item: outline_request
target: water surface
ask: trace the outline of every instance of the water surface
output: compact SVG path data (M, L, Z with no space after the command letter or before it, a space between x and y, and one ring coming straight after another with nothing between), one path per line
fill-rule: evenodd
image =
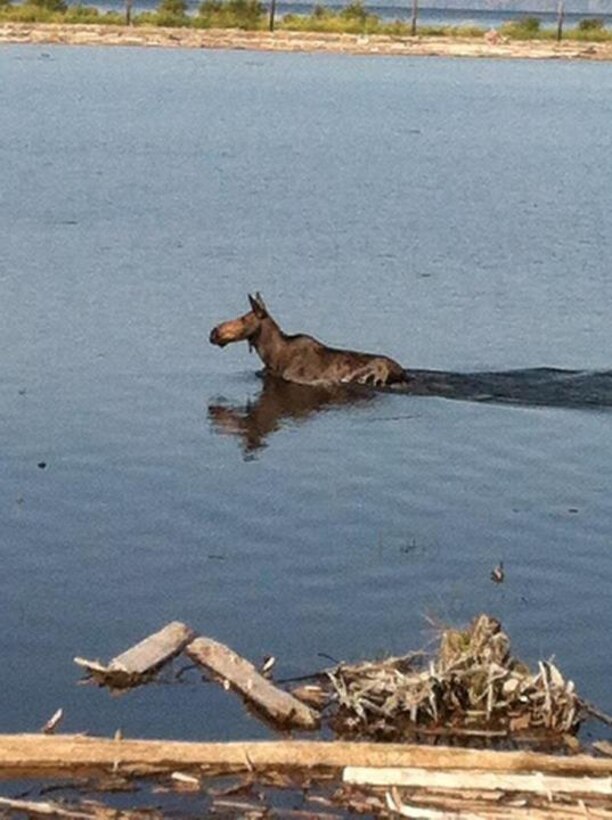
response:
M590 373L612 367L610 145L612 75L605 65L108 49L10 46L0 51L2 129L0 207L0 493L3 557L0 604L3 659L2 731L36 730L60 704L66 710L66 730L209 739L266 735L229 695L188 676L186 684L150 686L119 699L77 683L73 655L107 659L171 619L181 619L252 658L277 655L279 677L302 674L325 665L318 652L349 660L419 647L433 636L424 618L460 624L484 610L502 619L517 653L532 663L552 655L585 696L610 711L612 417L602 402L585 407L539 400L513 404L387 393L281 413L253 447L239 422L261 406L263 386L246 346L217 350L206 341L213 324L247 310L246 292L260 290L285 329L310 332L332 344L387 353L411 368L460 374L551 367ZM501 558L508 572L504 585L492 585L488 574Z

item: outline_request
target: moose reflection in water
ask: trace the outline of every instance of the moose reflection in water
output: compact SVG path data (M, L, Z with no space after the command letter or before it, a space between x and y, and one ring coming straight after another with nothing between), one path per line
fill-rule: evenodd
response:
M210 342L221 347L233 342L248 341L250 349L255 349L265 366L267 372L291 382L309 385L366 384L378 387L406 382L406 372L402 366L389 357L328 347L312 337L304 334L288 335L283 332L270 314L261 296L258 292L255 297L248 295L252 311L237 318L218 325L210 332Z
M295 384L265 373L261 374L263 379L263 388L254 401L249 401L242 405L230 405L219 403L211 403L208 408L208 414L213 430L221 434L233 435L240 438L243 451L247 456L266 446L266 438L289 423L302 422L319 412L346 405L363 404L375 400L378 394L371 390L356 390L348 386L315 386Z

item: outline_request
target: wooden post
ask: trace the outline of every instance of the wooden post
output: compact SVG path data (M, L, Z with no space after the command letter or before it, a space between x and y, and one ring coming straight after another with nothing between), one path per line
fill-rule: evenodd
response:
M270 8L269 21L269 31L272 32L274 31L275 19L276 4L276 0L271 0Z
M132 22L132 10L133 0L126 0L125 7L125 14L126 26L130 26Z
M418 3L418 0L412 0L412 6L411 29L411 35L415 36L417 32Z
M561 43L563 31L564 13L564 4L563 0L560 1L558 5L557 24L557 41Z

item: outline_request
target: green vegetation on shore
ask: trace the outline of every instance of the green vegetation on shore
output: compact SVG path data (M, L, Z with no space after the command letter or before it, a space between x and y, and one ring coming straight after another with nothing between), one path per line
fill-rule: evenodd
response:
M246 30L267 30L270 26L269 9L259 0L202 0L196 15L188 14L186 0L161 0L156 11L130 15L131 24L171 27L212 28L234 28ZM290 31L365 34L383 34L402 37L411 36L411 20L382 21L376 14L370 13L362 0L352 0L342 10L333 10L317 3L309 15L288 14L275 20L275 28ZM0 0L0 22L80 24L126 24L126 14L117 12L100 12L95 8L83 5L68 6L65 0L26 0L18 5L6 0ZM498 34L510 40L551 40L557 38L557 30L542 29L537 17L525 17L519 20L502 25ZM605 27L602 19L587 19L580 20L577 27L563 31L563 39L596 42L612 40L612 32ZM484 29L474 26L419 26L416 34L428 37L483 38L486 33Z
M354 0L338 12L319 4L315 5L310 15L285 15L278 26L286 30L308 32L306 31L337 33L368 34L382 34L408 37L411 33L411 21L381 21L378 16L369 12L363 2ZM483 37L485 32L478 27L439 26L433 27L419 27L418 33L423 36L444 36Z
M526 16L516 21L504 23L500 28L500 34L508 39L521 40L552 40L557 39L557 29L542 29L539 18L531 16ZM577 27L563 31L563 39L594 42L599 41L612 40L612 32L606 29L603 20L596 18L586 18L580 20Z
M27 0L23 3L14 5L6 0L0 0L0 22L78 24L100 23L113 24L125 24L125 14L114 12L102 14L95 8L80 5L69 8L64 0Z

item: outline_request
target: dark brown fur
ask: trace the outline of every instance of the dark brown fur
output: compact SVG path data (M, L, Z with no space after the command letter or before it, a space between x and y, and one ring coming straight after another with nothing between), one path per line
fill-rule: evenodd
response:
M269 313L260 295L250 296L251 312L216 326L210 334L210 342L222 347L230 343L245 340L256 350L267 371L290 382L312 385L322 385L355 383L383 386L406 381L405 371L398 363L389 357L348 350L330 348L308 335L288 335L283 332Z

